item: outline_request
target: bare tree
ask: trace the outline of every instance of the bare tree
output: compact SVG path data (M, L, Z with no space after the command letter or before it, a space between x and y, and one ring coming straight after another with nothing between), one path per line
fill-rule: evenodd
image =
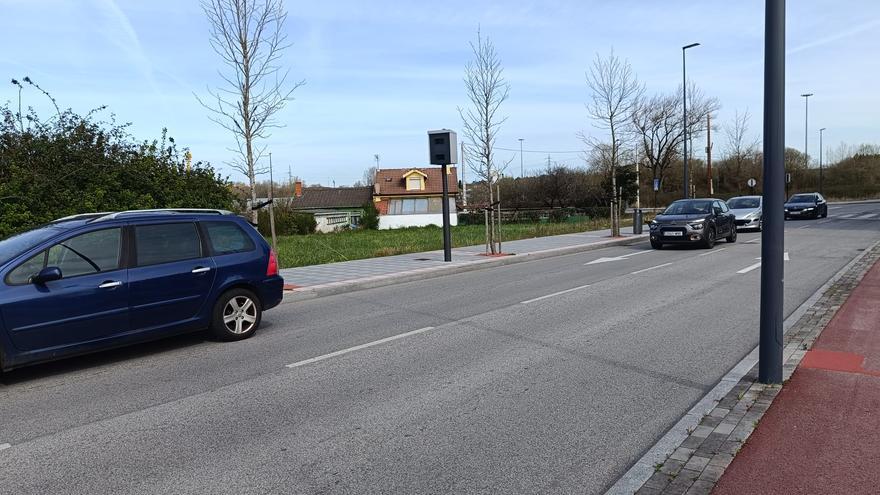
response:
M586 76L587 84L592 93L591 99L586 106L595 126L608 131L610 135L610 143L581 136L593 148L602 147L602 153L606 154L612 183L611 210L612 236L620 236L619 198L616 180L616 170L620 163L621 151L630 135L631 116L644 89L639 83L628 61L619 59L612 51L605 59L597 54L592 66Z
M376 176L378 169L375 165L367 168L363 173L362 181L363 185L368 186L373 186L375 183Z
M305 82L287 83L288 71L283 71L280 62L283 51L289 46L283 29L287 16L281 0L202 0L201 5L210 24L210 41L214 50L221 58L227 70L219 73L226 85L216 90L208 90L211 99L197 98L202 105L212 112L210 119L235 135L236 147L229 150L238 155L229 165L248 177L252 205L256 203L256 176L264 171L256 168L267 147L256 144L259 140L268 138L270 129L281 127L275 116L292 98L292 93ZM257 212L251 209L252 220L256 222Z
M752 162L759 151L759 139L756 137L748 138L750 114L747 108L743 113L736 111L732 122L724 126L724 131L727 141L727 145L725 151L729 164L734 168L733 173L737 181L741 181L743 169L744 165L748 162Z
M493 185L499 178L510 162L498 163L493 150L499 128L507 119L498 115L502 103L508 98L510 87L503 76L503 68L493 43L487 38L483 38L478 28L476 44L470 43L474 57L466 66L464 79L467 98L470 103L467 109L458 108L463 124L463 133L470 143L469 166L479 180L486 185L489 206L495 205ZM496 231L496 222L494 216L490 215L491 219L487 236L491 253L495 254L499 237Z
M651 170L653 180L659 179L662 184L668 170L681 156L680 151L684 137L684 128L682 116L681 88L671 94L660 94L647 98L640 98L631 115L634 132L637 136L639 153L646 167ZM707 116L717 111L720 107L718 100L713 97L707 97L695 86L691 86L689 90L688 127L688 139L705 132ZM656 191L654 192L654 203L656 204Z

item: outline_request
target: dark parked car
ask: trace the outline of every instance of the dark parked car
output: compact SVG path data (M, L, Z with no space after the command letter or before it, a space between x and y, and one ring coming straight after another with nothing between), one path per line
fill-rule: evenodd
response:
M725 237L728 242L735 242L737 237L735 218L725 202L719 199L708 198L706 199L687 199L675 201L661 214L656 217L650 224L650 241L653 248L660 249L666 244L699 244L706 248L712 248L718 238Z
M149 210L72 216L0 241L0 369L6 369L207 328L216 339L237 340L252 336L260 325L262 312L281 303L284 280L279 276L276 253L246 220L219 210Z
M818 193L803 193L793 195L784 205L784 215L786 220L793 218L811 218L827 217L828 206L824 197Z

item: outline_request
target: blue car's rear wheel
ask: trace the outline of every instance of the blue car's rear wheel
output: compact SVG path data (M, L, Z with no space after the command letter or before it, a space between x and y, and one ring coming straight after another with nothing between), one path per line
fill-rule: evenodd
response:
M243 289L232 289L223 294L217 301L214 308L210 330L213 336L220 340L233 341L247 338L255 333L261 321L262 309L259 298L249 290Z

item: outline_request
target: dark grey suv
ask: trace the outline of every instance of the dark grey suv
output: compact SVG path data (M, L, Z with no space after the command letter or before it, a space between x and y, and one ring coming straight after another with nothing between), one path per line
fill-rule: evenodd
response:
M711 198L687 199L675 201L661 214L656 217L650 224L650 241L653 248L660 249L667 244L699 244L704 247L711 249L718 238L724 237L729 242L735 242L737 237L734 215L723 200Z

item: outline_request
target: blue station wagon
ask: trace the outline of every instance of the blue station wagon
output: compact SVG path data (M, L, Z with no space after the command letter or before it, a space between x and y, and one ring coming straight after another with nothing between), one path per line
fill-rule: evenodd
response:
M63 218L38 228L0 241L0 366L3 370L207 328L216 339L232 341L251 337L260 325L262 312L279 304L283 295L283 280L279 275L276 255L260 234L244 219L222 210L145 210L79 215Z

